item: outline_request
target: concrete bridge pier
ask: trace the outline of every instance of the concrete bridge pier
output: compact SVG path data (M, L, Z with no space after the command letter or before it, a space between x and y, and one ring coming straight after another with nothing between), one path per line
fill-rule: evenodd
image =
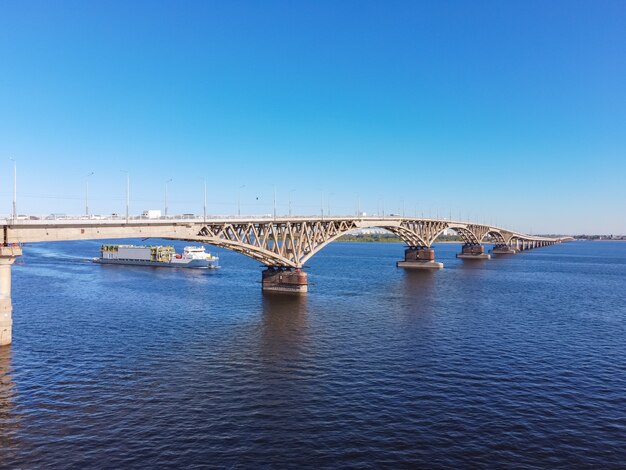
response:
M511 246L507 244L496 244L492 250L491 251L492 254L502 255L513 254L517 253L517 250Z
M396 263L397 267L416 269L443 269L443 263L437 262L435 260L435 253L433 248L422 246L409 246L405 251L405 259Z
M477 243L467 243L462 246L462 251L456 255L457 258L466 259L476 260L483 259L490 259L490 255L484 252L484 245Z
M308 285L307 274L299 268L281 267L267 267L262 273L262 292L270 292L293 293L298 294L307 293L308 289Z
M12 341L12 312L11 289L11 267L17 256L22 256L22 251L21 247L15 246L0 246L0 346L9 345Z

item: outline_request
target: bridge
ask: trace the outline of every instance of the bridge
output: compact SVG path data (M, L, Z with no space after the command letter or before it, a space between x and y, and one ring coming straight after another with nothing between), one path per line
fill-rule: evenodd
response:
M432 244L445 230L452 230L460 236L463 242L459 258L473 260L490 258L490 254L485 253L485 244L494 244L491 254L510 255L522 251L560 243L568 239L532 236L485 224L439 219L400 217L315 217L184 219L142 219L138 218L98 220L84 218L57 220L7 220L2 223L2 239L0 243L0 345L10 344L12 331L11 266L22 253L22 245L31 243L76 240L139 238L157 238L198 242L226 248L257 260L266 267L262 272L262 291L305 293L308 288L307 274L303 270L306 262L328 244L345 234L359 229L382 228L396 235L406 243L404 258L397 262L398 267L412 269L442 269L444 264L436 261Z

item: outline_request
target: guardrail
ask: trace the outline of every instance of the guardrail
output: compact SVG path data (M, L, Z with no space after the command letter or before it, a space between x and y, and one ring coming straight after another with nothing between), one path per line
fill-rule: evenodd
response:
M266 221L276 218L282 220L307 220L320 218L329 220L334 219L376 220L383 219L392 219L399 218L390 216L382 217L362 217L337 215L327 216L314 215L302 216L277 215L276 217L270 214L264 215L251 215L247 216L227 215L207 215L206 217L197 215L191 216L163 216L154 218L150 218L145 216L130 216L128 219L130 223L157 223L196 222L201 223L205 221L255 221L253 220ZM122 216L111 217L93 216L34 216L18 216L15 220L10 216L0 216L0 225L35 225L48 224L55 225L69 224L120 223L126 223L126 217Z

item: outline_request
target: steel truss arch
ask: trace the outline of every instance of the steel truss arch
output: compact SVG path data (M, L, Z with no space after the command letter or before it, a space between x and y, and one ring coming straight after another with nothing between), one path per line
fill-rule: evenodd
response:
M496 243L497 244L507 244L505 237L499 230L495 229L491 229L485 233L481 240L481 243L484 243L487 237L489 237L493 239Z
M480 244L480 238L466 225L452 223L448 223L436 233L434 235L430 241L428 246L432 245L435 241L446 229L453 230L461 237L464 243L469 244Z
M168 238L201 242L228 249L242 254L271 267L301 268L313 256L330 243L347 233L356 229L377 228L385 229L399 237L410 247L420 247L429 248L447 228L458 233L466 244L476 245L484 243L488 236L498 244L511 244L514 239L537 246L558 243L559 239L550 239L529 236L508 231L487 225L431 219L380 218L339 218L321 219L290 218L281 220L272 219L241 221L217 221L198 225L190 224L188 236L177 236Z

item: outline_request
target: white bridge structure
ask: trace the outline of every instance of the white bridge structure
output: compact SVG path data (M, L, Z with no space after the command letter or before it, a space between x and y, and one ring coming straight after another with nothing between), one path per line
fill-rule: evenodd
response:
M385 229L396 235L406 243L403 259L397 262L398 267L416 269L441 269L444 265L436 261L432 245L440 234L448 230L456 232L463 240L461 251L457 256L464 259L489 259L490 255L484 251L485 244L493 244L492 254L507 255L530 249L556 244L569 239L532 236L485 224L439 219L403 217L275 217L184 219L118 219L96 220L85 218L54 220L35 220L9 219L3 222L0 244L0 345L11 343L11 265L21 253L23 244L73 240L152 238L182 240L214 245L238 252L254 259L266 266L262 273L262 290L269 291L304 293L308 288L307 274L303 270L307 261L328 244L342 236L359 229L374 228Z

